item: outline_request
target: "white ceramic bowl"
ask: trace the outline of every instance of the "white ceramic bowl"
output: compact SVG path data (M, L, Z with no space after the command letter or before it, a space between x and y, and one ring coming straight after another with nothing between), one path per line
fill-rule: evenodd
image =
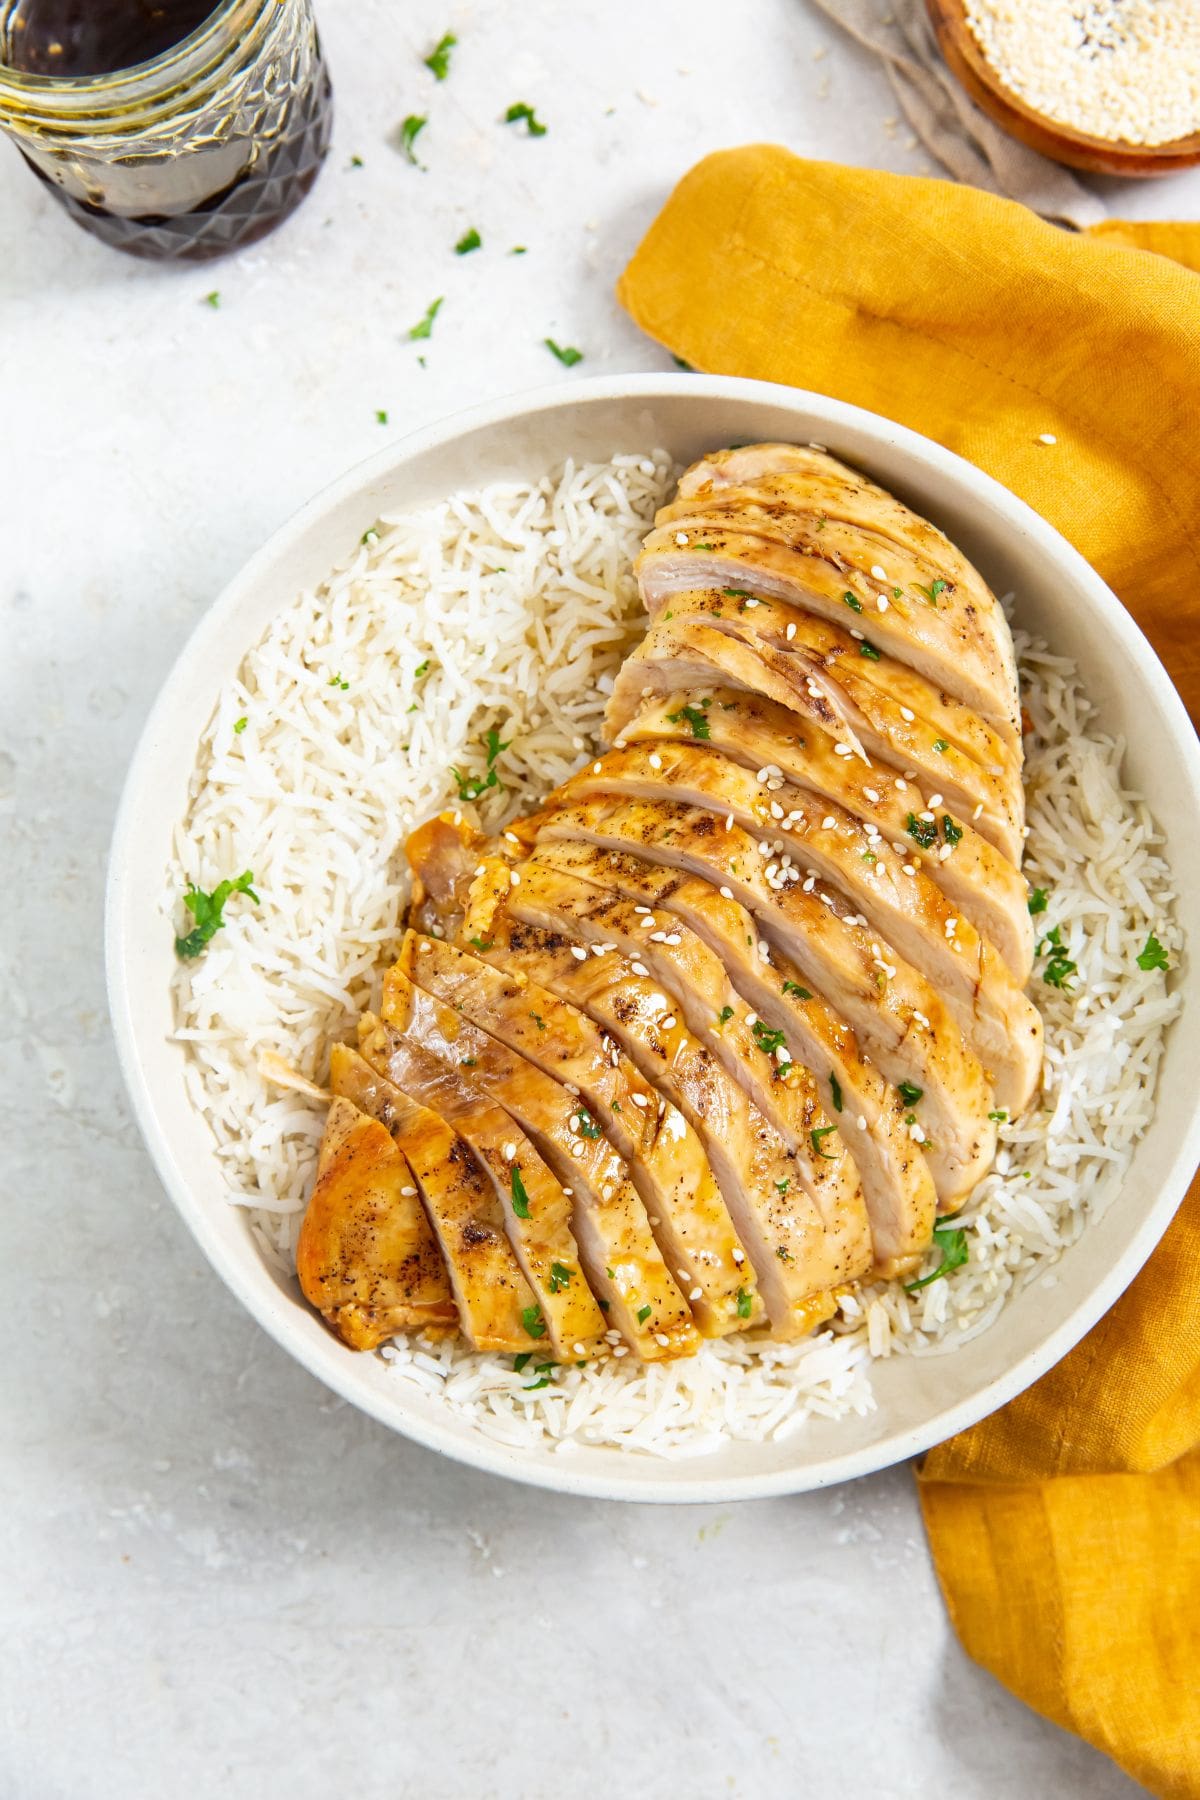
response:
M202 620L162 690L133 758L110 855L106 944L110 1001L121 1062L137 1116L164 1185L217 1272L270 1334L308 1369L362 1410L421 1443L486 1470L565 1492L642 1501L725 1500L796 1492L868 1473L914 1455L994 1410L1029 1385L1075 1344L1128 1285L1166 1229L1200 1157L1200 1107L1186 1030L1177 1023L1170 1036L1153 1124L1138 1147L1121 1196L1060 1261L1056 1287L1036 1285L1014 1298L990 1330L951 1354L932 1358L897 1357L874 1367L877 1408L869 1417L811 1424L783 1444L730 1444L704 1459L675 1464L606 1448L518 1451L501 1447L393 1375L379 1358L351 1353L301 1300L297 1285L270 1272L257 1254L242 1211L227 1204L208 1128L184 1093L182 1051L170 1042L172 938L155 911L174 825L184 808L194 752L219 692L274 613L340 561L377 515L500 478L543 473L569 455L588 460L662 445L683 461L735 439L818 440L898 493L960 543L998 593L1015 592L1020 621L1077 659L1106 729L1128 739L1128 772L1166 831L1187 942L1200 942L1200 751L1184 709L1149 645L1104 583L1052 528L989 477L932 442L881 418L814 394L732 378L643 376L582 381L483 407L386 448L311 502L254 557ZM1200 963L1187 960L1173 978L1195 1006Z

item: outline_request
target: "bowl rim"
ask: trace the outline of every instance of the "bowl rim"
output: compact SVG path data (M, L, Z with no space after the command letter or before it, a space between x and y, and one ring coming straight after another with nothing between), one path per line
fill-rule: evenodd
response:
M867 433L936 474L977 489L981 499L1068 568L1106 630L1116 636L1152 690L1179 755L1178 770L1200 808L1200 742L1167 672L1132 617L1082 555L1029 505L977 466L921 434L866 409L805 389L742 377L666 372L587 377L525 390L471 406L402 435L324 486L279 526L229 581L194 626L161 687L136 742L116 812L106 878L104 935L107 995L118 1060L137 1124L164 1189L217 1275L279 1346L333 1391L387 1428L469 1467L555 1492L588 1498L675 1504L775 1498L844 1482L909 1460L981 1420L1029 1387L1077 1345L1132 1282L1164 1234L1200 1162L1200 1103L1181 1133L1161 1187L1129 1242L1056 1329L984 1386L925 1420L859 1449L826 1457L819 1467L729 1476L703 1473L703 1461L662 1463L670 1478L629 1481L621 1469L627 1453L614 1449L611 1476L571 1468L570 1458L539 1464L480 1432L466 1442L421 1417L404 1417L404 1384L386 1397L358 1381L346 1349L333 1338L306 1340L295 1330L295 1303L276 1287L265 1294L253 1286L248 1265L221 1240L209 1204L198 1198L178 1168L154 1106L127 974L127 956L134 930L126 872L128 851L146 813L151 745L190 684L189 669L197 650L222 636L245 596L316 521L392 470L471 432L585 402L665 399L686 390L703 399L791 405L834 427Z

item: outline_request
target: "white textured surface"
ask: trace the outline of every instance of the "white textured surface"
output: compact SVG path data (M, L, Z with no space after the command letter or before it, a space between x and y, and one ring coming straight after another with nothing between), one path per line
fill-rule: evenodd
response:
M716 0L661 0L626 27L547 1L325 0L320 10L340 107L335 150L314 197L282 233L235 262L190 272L145 269L85 240L5 151L0 189L0 316L5 346L0 422L0 1007L0 1145L8 1297L0 1325L0 1800L271 1795L589 1800L601 1794L791 1797L823 1782L850 1796L1084 1794L1107 1800L1135 1791L1103 1758L1032 1716L964 1658L944 1620L906 1470L835 1492L737 1510L616 1509L503 1486L439 1461L350 1413L283 1357L222 1290L165 1204L122 1102L104 1020L99 917L103 864L117 791L141 718L193 619L273 526L319 485L380 443L379 406L397 429L556 373L541 337L579 345L588 372L666 364L615 308L610 284L675 177L706 149L763 136L845 161L917 168L882 77L796 0L745 0L738 13ZM1113 210L1179 217L1198 210L1200 176L1163 186L1107 190ZM419 175L384 139L406 112L431 110ZM437 89L418 58L450 26L463 40L451 81ZM533 142L492 122L515 98L536 104L551 133ZM436 294L448 296L430 344L411 347L402 336ZM459 261L450 247L473 224L487 248Z

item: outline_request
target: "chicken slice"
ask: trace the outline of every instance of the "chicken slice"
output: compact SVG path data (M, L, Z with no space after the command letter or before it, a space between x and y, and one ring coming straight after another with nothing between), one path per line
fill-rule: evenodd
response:
M792 653L805 667L807 679L823 687L837 710L848 719L853 712L872 717L881 696L903 710L900 718L912 727L908 737L936 759L952 747L1001 782L1012 817L1023 818L1023 745L1003 739L974 711L878 648L873 618L847 613L845 629L784 602L723 589L703 588L672 594L669 607L658 606L654 622L668 611L676 624L690 618L730 633L755 648L761 645Z
M316 1181L301 1228L297 1250L297 1273L304 1296L353 1350L372 1350L399 1332L420 1331L442 1336L456 1327L458 1316L445 1268L407 1161L383 1125L363 1113L347 1099L335 1098L330 1108L320 1150Z
M826 1157L831 1126L840 1131L843 1145L859 1170L870 1225L876 1272L891 1275L909 1268L927 1248L937 1207L933 1180L901 1119L908 1109L858 1057L849 1033L832 1022L828 1010L796 981L789 984L762 959L745 910L717 896L719 908L738 915L737 937L753 941L740 955L761 971L755 986L770 993L771 1013L767 1018L747 1004L736 984L737 972L678 916L679 906L659 914L623 894L624 884L602 851L592 851L588 880L536 861L523 865L517 910L569 934L584 931L588 944L612 942L627 956L639 957L678 1004L691 1031L712 1051L789 1144L810 1162ZM694 880L687 882L693 903L706 906L713 890ZM802 1061L822 1071L821 1095ZM826 1217L821 1184L818 1178L810 1189ZM728 957L730 932L726 929L721 948ZM798 1061L778 1061L784 1048Z
M744 1253L701 1143L678 1109L665 1103L594 1019L538 983L539 949L524 943L524 927L510 934L507 920L491 918L477 954L437 939L425 939L428 948L412 963L416 983L574 1092L626 1162L668 1266L676 1273L702 1332L714 1337L745 1329L761 1309L746 1270ZM738 1308L738 1289L751 1296L753 1306Z
M602 1349L606 1321L586 1283L580 1277L564 1282L555 1278L556 1267L579 1273L579 1251L571 1227L574 1203L511 1116L463 1076L457 1066L443 1061L380 1019L366 1013L359 1022L360 1048L367 1062L411 1097L437 1114L467 1143L492 1180L516 1257L538 1301L525 1323L530 1349L547 1339L556 1361L588 1358ZM512 1203L523 1195L519 1213Z
M537 1301L518 1264L506 1233L504 1216L493 1185L468 1147L435 1112L411 1099L348 1046L335 1043L331 1050L331 1084L333 1089L383 1125L407 1158L445 1259L462 1329L474 1348L481 1351L523 1351L530 1341L522 1315Z
M637 714L646 699L688 689L697 699L709 697L716 686L732 687L764 696L822 727L868 767L881 763L942 793L951 806L1016 865L1021 859L1023 805L1018 809L1005 781L951 745L943 752L933 752L934 735L915 718L905 718L906 709L867 682L849 683L844 668L837 683L829 675L816 676L804 658L756 637L750 626L732 633L692 619L667 622L666 614L620 668L606 711L607 734L619 744L623 725Z
M436 940L411 932L384 983L383 1016L388 1025L452 1068L469 1067L471 1081L512 1115L574 1202L572 1222L579 1258L561 1257L550 1266L550 1291L586 1282L603 1303L607 1320L646 1361L694 1353L699 1340L689 1307L668 1270L627 1167L580 1100L522 1056L417 985L410 975L432 951ZM514 1174L511 1199L513 1213L520 1212L522 1196Z
M986 1116L995 1104L982 1070L934 988L898 956L885 962L878 941L835 890L801 884L775 890L765 877L766 860L754 839L735 825L726 830L711 812L662 804L654 807L599 801L542 815L537 855L540 862L554 845L556 867L569 867L573 856L586 857L589 844L662 868L662 889L668 895L680 874L698 876L721 896L736 899L754 915L760 929L799 966L802 982L840 1012L887 1081L920 1087L923 1097L921 1124L939 1197L965 1195L985 1173L995 1150L995 1127ZM688 922L705 938L703 923L690 916Z
M961 913L994 943L1017 981L1026 981L1032 966L1034 936L1027 902L1028 886L1018 870L964 819L953 822L962 837L946 842L944 820L937 830L941 842L924 853L912 836L912 819L921 827L920 815L944 806L944 794L920 788L915 781L867 766L859 758L836 754L835 740L827 731L766 699L737 690L713 688L703 718L711 747L764 775L771 815L782 802L783 781L794 782L821 800L829 800L883 833L889 843L906 842L907 859L919 865ZM622 742L656 745L663 739L677 741L693 732L684 708L690 697L681 692L664 700L648 700L622 730Z
M841 889L885 940L883 959L891 945L936 986L990 1078L999 1103L1015 1114L1027 1103L1041 1067L1041 1016L1015 983L993 949L909 856L916 846L907 838L898 851L875 827L865 827L842 808L787 783L773 794L747 770L700 744L675 742L653 752L639 746L611 752L560 787L553 798L570 807L606 795L713 808L763 839L766 881L778 891L813 874ZM916 820L917 832L938 831L937 820Z
M801 469L764 474L732 491L684 493L661 511L635 567L646 595L678 585L689 559L707 571L699 583L684 579L682 585L770 584L765 590L837 619L846 591L872 613L881 593L890 603L880 616L880 637L896 656L926 673L987 716L1019 743L1019 702L1011 636L1002 611L977 572L943 540L919 548L913 535L887 531L887 514L895 519L896 501L836 464L815 479Z

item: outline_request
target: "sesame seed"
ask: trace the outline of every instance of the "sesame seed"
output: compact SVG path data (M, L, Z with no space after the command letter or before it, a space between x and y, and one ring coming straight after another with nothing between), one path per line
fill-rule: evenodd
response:
M516 1147L515 1143L506 1143L503 1147L502 1153L504 1160L509 1161L515 1159Z
M630 1097L633 1103L641 1109L645 1109L649 1104L648 1098L645 1094L637 1093L633 1093Z
M703 1296L703 1289L697 1285L688 1295L688 1300L693 1301L700 1300Z
M928 804L932 809L943 803L943 795L939 792L929 796Z
M732 830L734 823L734 816L732 812L727 814L725 822L725 829L727 833Z
M676 532L675 540L677 545L682 546L686 546L688 542L687 532Z
M739 1247L735 1247L732 1251L732 1260L740 1267L745 1261L745 1254Z
M879 803L880 797L879 793L872 788L864 787L863 792L865 798L872 803Z
M1050 433L1041 433L1037 440L1039 444L1046 446L1053 446L1057 444L1057 439L1055 435Z
M913 711L905 706L900 707L901 716L905 721L910 723L914 721L915 715Z
M795 622L791 622L787 625L785 635L788 642L795 638L797 628Z
M976 806L972 814L972 819L977 820L981 815L983 811L983 803L976 804Z
M510 870L509 873L510 886L515 887L520 884L520 874L515 870Z
M599 775L602 771L602 763L598 761L593 764L593 768L592 772Z
M562 1189L563 1194L568 1197L574 1198L574 1191L572 1187L568 1186L564 1186Z
M836 828L837 821L835 815L826 815L822 820L822 829L828 830Z
M587 950L580 946L571 946L571 954L579 961L587 961Z
M733 897L732 889L727 886L723 885L719 889L720 896L731 901Z
M664 1348L669 1346L669 1338L666 1333L659 1332L655 1334L655 1340L657 1344Z
M661 770L663 766L662 758L656 753L651 753L648 759L650 766L657 770Z
M669 1030L675 1028L677 1021L675 1015L669 1014L659 1021L659 1029L664 1030Z
M416 1186L407 1185L401 1188L400 1192L403 1197L412 1197L416 1195L417 1191Z
M834 746L835 754L844 757L851 756L853 753L852 746L839 743Z
M577 1356L582 1356L586 1354L585 1345L582 1343L577 1343L573 1346L574 1354Z
M649 972L646 966L642 963L635 960L630 965L632 972L639 977L647 977Z
M889 600L887 596L880 594L877 598L876 602L878 611L882 613L887 611L889 607Z

